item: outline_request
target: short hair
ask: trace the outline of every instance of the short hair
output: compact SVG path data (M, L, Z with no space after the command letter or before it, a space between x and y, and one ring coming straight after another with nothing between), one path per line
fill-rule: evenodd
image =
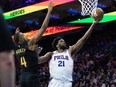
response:
M64 38L60 37L58 37L54 39L52 43L52 48L55 50L57 50L56 44L57 45L59 40Z
M14 35L14 41L17 45L19 41L19 33L21 32L17 33Z

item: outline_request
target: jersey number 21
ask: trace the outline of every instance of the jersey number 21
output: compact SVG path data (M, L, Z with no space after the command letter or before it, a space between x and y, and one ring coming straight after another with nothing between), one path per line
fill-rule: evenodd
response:
M58 66L60 67L64 67L65 65L65 61L58 61Z

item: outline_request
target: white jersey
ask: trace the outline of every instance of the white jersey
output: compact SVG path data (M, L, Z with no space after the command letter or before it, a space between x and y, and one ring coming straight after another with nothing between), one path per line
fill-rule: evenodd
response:
M73 59L72 59L70 54L68 50L63 51L65 52L59 53L57 52L59 51L54 51L51 59L49 63L50 76L51 78L63 81L72 81L73 66Z

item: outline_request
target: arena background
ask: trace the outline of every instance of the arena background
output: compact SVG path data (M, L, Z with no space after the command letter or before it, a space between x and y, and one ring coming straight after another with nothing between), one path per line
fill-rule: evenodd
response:
M111 87L116 87L116 0L99 0L99 2L98 7L102 8L104 10L105 14L104 19L97 25L92 34L86 42L83 47L77 54L75 57L75 61L73 77L74 81L73 83L73 87L100 87L106 85ZM78 0L54 0L56 3L51 16L49 25L47 30L42 38L38 44L39 46L43 47L43 52L39 55L42 55L49 51L53 50L51 45L52 41L55 37L60 36L64 38L68 44L69 45L71 45L75 43L78 39L82 37L87 30L91 24L92 22L91 18L89 18L89 16L84 17L80 15L81 9L81 5ZM21 28L21 32L23 32L30 37L36 32L36 30L40 28L44 18L47 12L47 4L48 0L0 0L0 6L3 8L4 12L4 16L5 18L8 22L9 28L12 33L13 36L17 27ZM40 64L38 69L40 73L40 77L41 87L46 87L49 81L48 63ZM17 76L17 78L20 73L20 67L16 59ZM18 77L17 79L17 85L18 83Z

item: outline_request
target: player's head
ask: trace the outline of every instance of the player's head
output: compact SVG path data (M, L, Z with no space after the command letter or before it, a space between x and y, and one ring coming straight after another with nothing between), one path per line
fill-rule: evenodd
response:
M28 40L26 36L21 32L19 32L15 34L14 37L14 42L17 44L21 44Z
M63 38L59 37L58 37L54 39L52 43L52 47L56 50L57 50L59 49L57 48L62 49L64 50L68 48L66 44L66 43Z

